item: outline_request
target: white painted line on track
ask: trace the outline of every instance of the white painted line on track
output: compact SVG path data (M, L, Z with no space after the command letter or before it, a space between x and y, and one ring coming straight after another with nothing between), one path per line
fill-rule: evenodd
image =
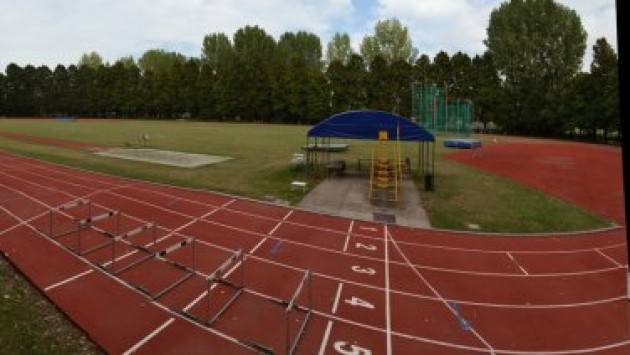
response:
M176 320L172 317L150 333L130 348L122 354L124 355L128 355L132 354L136 351L150 340L161 332L172 323Z
M347 250L350 238L353 228L354 224L354 220L351 220L346 236L343 248L343 250L344 254Z
M385 244L384 248L385 258L385 310L386 322L387 350L387 354L390 355L392 354L392 345L391 322L391 311L390 290L389 267L389 237L388 226L384 225L384 234Z
M566 253L566 254L583 252L592 250L592 248L561 250L488 250L481 249L452 247L440 245L401 241L396 242L401 245L412 245L422 247L438 249L473 252L487 254L502 254L508 251L526 254L551 254ZM135 182L128 185L135 189L152 192L163 195L173 197L173 195L146 189L136 186L142 183L149 185L164 186L160 184L150 183L131 179L127 179ZM286 223L329 232L339 234L345 234L343 232L322 227L307 225L291 221L287 221ZM276 219L243 211L226 208L226 210L265 219L276 220ZM625 243L618 243L599 247L601 249L611 248L621 246L625 246ZM216 207L216 206L181 197L181 199L195 203L207 205L211 207ZM452 231L437 229L429 229L428 232L434 231L439 232L449 232L458 233L458 231ZM525 234L522 236L556 235L552 233L543 234L538 233L534 234ZM356 235L366 238L379 239L381 238L358 234ZM106 190L114 190L118 188L123 188L128 186L120 185ZM85 173L94 173L81 169L73 168L80 172ZM557 235L571 235L577 232L569 232L567 233L560 233ZM581 232L579 234L599 232L598 230ZM183 190L200 192L204 191L191 189L182 188ZM148 202L135 199L139 203L149 204ZM498 235L512 235L509 233L494 233ZM61 174L68 175L71 173L55 171ZM44 166L40 169L49 170L53 170ZM474 233L464 233L467 235L477 235ZM29 173L40 176L40 174L29 172ZM607 228L602 230L604 232L611 228ZM53 166L59 164L49 164ZM78 186L90 187L84 185ZM168 208L168 211L174 212ZM80 179L86 180L84 177ZM522 234L514 234L519 236Z
M326 328L324 334L319 350L318 355L323 355L325 354L328 341L333 324L333 320L328 320Z
M506 252L506 253L509 258L521 271L524 275L529 275L529 274L519 262L513 257L512 253L508 252Z
M626 298L625 294L622 296L611 298L577 303L557 304L541 304L537 305L533 304L528 305L518 304L507 304L489 303L461 300L449 300L462 304L485 307L504 308L533 308L537 309L558 308L566 308L587 306L610 302L615 302L621 297ZM313 273L319 276L337 281L353 284L361 287L365 287L378 290L384 289L376 286L351 281L328 275L319 273ZM264 262L277 265L286 268L297 270L304 272L305 270L285 264L253 256ZM417 298L430 299L435 299L427 295L411 294L403 291L395 290L391 290L391 292ZM48 205L18 190L16 190L5 185L0 184L0 186L4 186L9 189L14 191L38 203L50 208ZM144 223L148 222L144 220L130 215L126 215L135 220ZM615 271L620 270L623 268L612 268L606 271ZM64 194L75 197L69 193L63 192ZM180 233L175 233L178 235L186 236ZM107 208L101 205L95 204L104 208ZM203 241L197 240L200 244ZM55 189L48 188L50 191ZM206 220L201 222L208 223ZM564 275L556 275L560 277Z
M392 241L393 246L397 249L398 252L424 284L426 286L431 290L434 294L455 317L459 316L452 308L448 303L448 302L439 292L411 263L407 257L400 248L397 244L396 240L388 233L389 237ZM486 348L493 354L495 353L493 347L476 331L471 324L469 329Z
M529 351L507 350L497 350L498 353L513 354L567 354L591 352L593 351L610 349L630 344L630 340L625 340L623 341L609 344L597 347L586 349L582 349L562 351ZM443 342L432 339L421 339L423 338L402 334L395 334L397 335L426 342L437 344L441 344L447 346L460 349L468 349L478 351L483 351L483 349L461 346L462 345ZM200 326L200 328L212 333L216 334L226 339L236 342L236 340L220 332ZM171 314L178 316L168 309L156 302L151 302L151 303ZM345 319L337 318L337 320L344 322L357 323ZM121 283L121 285L134 291L130 286ZM29 225L38 235L42 234ZM50 241L54 244L63 249L60 244ZM356 325L370 328L369 326L358 324ZM325 315L320 312L315 311L315 313ZM141 295L143 295L136 290L135 292ZM84 260L84 258L78 257L80 259ZM73 255L68 250L67 252ZM107 276L103 271L102 273Z
M44 288L44 291L47 292L58 287L78 279L91 273L95 270L91 269L90 269L75 275L67 278L63 280L50 285Z
M290 210L272 229L267 235L272 236L283 223L292 215L293 211L294 210Z
M341 282L339 282L335 298L333 304L332 310L332 314L336 314L337 313L340 297L342 293L343 283Z
M623 267L623 265L622 265L613 258L604 253L603 251L598 248L593 249L599 254L601 255L618 267Z
M325 354L325 352L330 334L333 324L334 320L328 320L326 328L319 350L318 354L321 355ZM339 302L340 297L342 292L343 284L342 282L339 282L336 293L331 312L332 315L336 314L338 308Z

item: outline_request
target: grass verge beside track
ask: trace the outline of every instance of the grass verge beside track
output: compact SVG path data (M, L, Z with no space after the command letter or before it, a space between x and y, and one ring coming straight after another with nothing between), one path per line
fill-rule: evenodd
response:
M277 198L295 203L304 196L300 191L290 191L291 180L304 180L303 173L288 168L292 153L298 152L305 141L306 126L258 124L243 124L167 121L117 120L79 120L75 122L62 122L51 120L0 119L0 130L109 146L123 146L143 134L148 134L155 148L187 152L229 156L236 159L227 162L195 169L181 169L145 163L102 157L83 151L27 143L0 137L0 149L22 155L110 174L189 187L213 190L262 199ZM609 222L583 209L510 180L475 170L442 158L449 151L441 147L441 138L437 144L437 164L436 193L421 192L424 206L434 227L469 231L468 224L477 224L485 232L558 232L599 228L609 226ZM369 157L374 142L347 141L351 146L350 151L338 156L353 164L357 157ZM402 144L403 156L412 158L412 164L417 155L417 144ZM418 187L423 184L417 179Z
M103 354L100 350L51 303L18 272L0 255L0 353L17 355L22 354Z

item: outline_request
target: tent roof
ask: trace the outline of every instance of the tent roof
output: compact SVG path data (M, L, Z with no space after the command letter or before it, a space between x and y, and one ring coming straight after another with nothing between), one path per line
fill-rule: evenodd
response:
M351 111L336 114L326 119L310 129L307 134L308 137L327 137L351 139L372 140L377 140L379 131L387 130L391 140L395 140L399 131L401 141L434 141L434 136L421 126L404 117L383 111L365 110Z

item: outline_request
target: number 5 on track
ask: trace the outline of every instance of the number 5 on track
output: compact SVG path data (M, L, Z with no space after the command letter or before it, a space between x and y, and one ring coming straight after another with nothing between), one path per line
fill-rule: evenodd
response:
M371 350L343 341L336 341L334 344L334 349L339 353L345 355L370 355L372 354Z

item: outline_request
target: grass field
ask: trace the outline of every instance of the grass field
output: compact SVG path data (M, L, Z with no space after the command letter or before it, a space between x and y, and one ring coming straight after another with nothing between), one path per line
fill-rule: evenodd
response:
M43 354L101 354L102 352L78 329L60 313L56 310L55 306L46 300L37 289L31 285L0 255L0 354Z
M0 119L0 130L109 146L123 146L143 134L150 135L152 146L160 149L228 156L236 159L216 165L193 169L182 169L97 156L87 152L26 143L0 137L0 149L46 160L107 173L184 186L214 190L262 199L277 198L295 203L301 199L302 193L290 189L290 181L304 178L302 172L293 170L288 166L292 154L299 151L305 140L306 126L190 122L180 121L146 121L132 120L108 121L102 120L69 122L30 120ZM446 151L438 141L436 192L420 192L433 226L439 228L466 230L469 224L478 224L483 231L506 232L546 232L580 230L609 226L608 222L582 209L509 180L474 170L441 158ZM357 157L369 157L371 142L349 141L351 149L339 157L350 161ZM415 160L417 149L416 144L403 144L403 154Z

